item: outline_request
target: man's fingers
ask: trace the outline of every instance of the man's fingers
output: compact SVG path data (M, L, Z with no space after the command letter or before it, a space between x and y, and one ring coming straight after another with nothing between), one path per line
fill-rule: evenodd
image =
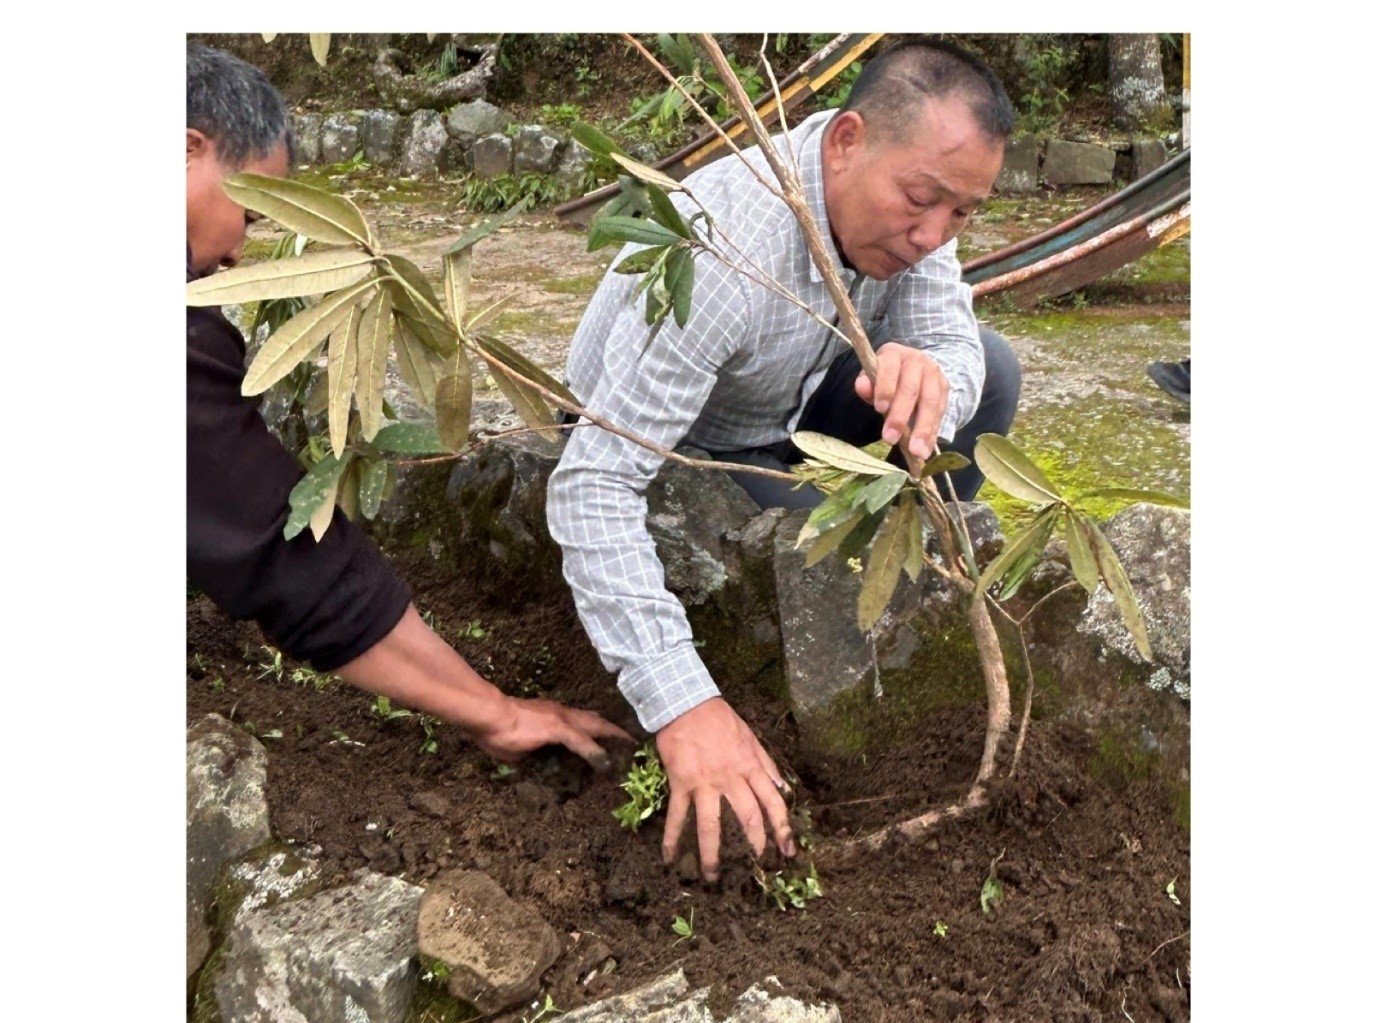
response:
M882 438L889 443L897 443L908 426L917 407L917 399L921 391L922 381L922 367L918 360L912 359L903 363L898 376L897 388L889 409L882 433Z
M773 785L784 795L790 793L790 787L769 755L761 744L756 744L756 756L763 770L768 776Z
M571 715L573 724L587 734L595 737L615 739L635 743L635 739L624 730L610 722L594 712L582 710L572 710Z
M874 400L874 386L867 374L861 371L856 378L855 385L856 394L866 403L872 405Z
M894 400L898 385L899 359L894 351L879 352L876 368L876 379L873 386L873 405L880 414L887 414Z
M791 829L788 810L779 788L773 780L765 774L755 773L749 777L748 783L754 796L762 808L772 832L775 844L783 856L790 858L796 856L796 848Z
M567 748L581 757L595 770L600 773L608 772L610 765L608 754L594 739L578 728L568 726L561 734L560 741Z
M920 399L917 406L914 427L909 447L912 454L917 457L928 457L935 449L937 436L946 401L947 384L942 374L933 368L928 367L921 382Z
M721 830L721 792L710 788L703 788L697 792L695 799L696 825L702 873L705 879L712 882L718 880Z
M685 792L678 789L673 789L669 801L667 817L665 822L662 846L662 855L664 864L670 866L675 863L681 836L685 823L690 801Z
M754 791L745 780L736 780L727 789L725 796L741 825L756 858L762 855L766 845L766 836L763 815ZM756 771L751 777L758 776Z

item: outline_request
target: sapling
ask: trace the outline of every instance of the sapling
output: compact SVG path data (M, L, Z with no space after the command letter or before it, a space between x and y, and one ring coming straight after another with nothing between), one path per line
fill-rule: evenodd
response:
M678 941L690 939L694 936L694 906L690 911L687 917L676 916L672 925L672 930L678 937Z
M612 815L624 827L636 832L644 821L665 805L668 791L668 780L654 744L649 742L633 754L633 761L624 781L619 784L629 798L627 802L613 811Z

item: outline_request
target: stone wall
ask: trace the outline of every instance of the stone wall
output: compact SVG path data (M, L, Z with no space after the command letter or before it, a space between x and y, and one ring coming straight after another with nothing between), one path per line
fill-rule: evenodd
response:
M1016 194L1035 192L1040 186L1097 185L1136 181L1167 162L1179 140L1178 136L1128 139L1120 142L1094 141L1087 139L1063 139L1032 135L1014 137L1007 145L1004 164L995 186L997 193Z

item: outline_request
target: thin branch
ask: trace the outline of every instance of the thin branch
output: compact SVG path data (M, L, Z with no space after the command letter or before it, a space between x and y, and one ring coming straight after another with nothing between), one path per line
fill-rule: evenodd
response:
M408 467L458 460L472 453L485 444L503 437L567 430L596 425L590 422L562 423L533 427L512 428L485 434L459 450L443 455L410 459L393 460L392 465Z
M1039 599L1018 621L1019 625L1024 624L1030 618L1049 600L1065 590L1075 586L1080 585L1077 580L1071 580L1057 587Z
M778 123L781 127L784 144L788 158L795 172L799 175L799 164L792 148L786 111L777 78L766 53L768 42L768 34L764 33L759 53L759 58L772 89L778 112Z

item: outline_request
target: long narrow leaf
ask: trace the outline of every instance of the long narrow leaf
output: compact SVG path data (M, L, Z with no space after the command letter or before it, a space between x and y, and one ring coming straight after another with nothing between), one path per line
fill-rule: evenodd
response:
M360 513L366 519L371 521L376 517L382 500L390 469L389 463L381 458L367 462L361 472L358 492Z
M624 155L611 152L611 159L639 180L668 192L685 191L684 185L662 172L656 169Z
M326 66L332 37L332 33L309 33L309 40L310 48L315 61L321 66Z
M907 548L906 536L910 515L916 507L905 502L890 509L878 533L864 569L857 611L857 622L861 631L869 632L881 617L899 582Z
M984 434L978 438L975 453L976 461L988 480L1005 493L1030 503L1043 504L1061 500L1061 495L1040 469L1007 438L997 434Z
M347 462L328 455L311 468L308 472L295 486L289 496L290 513L285 524L283 535L285 540L290 540L303 530L329 494L333 505L336 485L346 466Z
M525 211L520 203L497 215L473 225L467 229L447 251L447 255L464 252L486 237L512 222Z
M485 352L524 376L574 404L579 403L574 393L563 383L559 381L509 345L489 335L482 335L475 338L476 344Z
M900 472L898 467L868 454L856 447L838 439L827 435L809 431L798 431L792 435L792 441L798 448L811 457L830 465L852 472L876 476Z
M610 241L629 242L645 245L665 245L674 244L683 239L678 235L656 223L643 218L610 215L599 219L599 227Z
M453 321L458 324L465 324L468 313L471 278L471 249L468 247L455 251L448 252L443 259L443 272L444 292L449 313Z
M288 229L312 239L333 244L372 246L372 234L363 216L351 201L297 181L244 172L226 178L224 190L238 204L271 218Z
M344 452L357 376L359 325L362 317L358 307L352 306L346 316L331 334L328 347L328 427L333 454L339 459Z
M805 557L805 568L811 568L828 554L837 549L865 516L866 511L862 506L852 510L849 516L839 523L818 536L812 544Z
M247 371L242 386L242 395L251 396L261 393L283 378L320 345L368 289L376 286L373 281L368 280L326 297L321 301L297 314L264 342Z
M274 259L217 273L186 285L186 305L196 307L212 306L324 294L358 283L371 273L372 259L369 254L354 248L339 248L305 254L297 258Z
M459 370L444 377L438 382L435 408L437 432L442 444L449 450L459 450L468 441L473 386L468 364L454 368Z
M1096 558L1091 542L1077 516L1072 513L1066 517L1064 522L1068 553L1072 571L1080 585L1088 592L1092 594L1099 584L1100 575Z
M430 407L434 402L437 382L445 365L421 339L411 323L399 315L395 309L394 320L397 343L395 347L395 355L400 374L409 388Z
M357 402L360 414L362 438L366 441L373 439L383 424L383 391L391 342L391 303L387 289L380 288L365 310L359 327L357 343Z
M923 521L919 511L914 510L909 521L907 533L907 547L904 557L904 570L913 582L917 581L925 564L925 538L922 525ZM903 503L915 505L916 499L915 494L909 494L903 498Z
M1047 509L1019 535L1008 542L1001 553L984 570L980 577L975 599L982 599L982 595L996 582L1004 577L1022 557L1039 544L1043 545L1049 537L1054 524L1054 518L1061 510L1057 504Z
M1101 498L1151 504L1188 510L1190 506L1187 500L1160 491L1123 488L1100 488L1081 494L1079 500L1087 498Z
M674 250L668 261L668 268L666 276L666 287L672 301L674 318L678 326L684 328L690 316L694 277L694 261L692 252L688 249L681 248Z
M1144 620L1133 589L1120 560L1110 543L1093 519L1081 514L1081 522L1093 544L1100 575L1109 589L1140 654L1149 662L1153 656Z
M875 477L865 488L861 496L867 511L873 513L892 502L908 480L908 474L899 470L886 475Z
M374 438L373 445L376 450L388 453L412 455L427 455L444 453L450 449L443 444L435 426L423 423L396 422L383 427Z

